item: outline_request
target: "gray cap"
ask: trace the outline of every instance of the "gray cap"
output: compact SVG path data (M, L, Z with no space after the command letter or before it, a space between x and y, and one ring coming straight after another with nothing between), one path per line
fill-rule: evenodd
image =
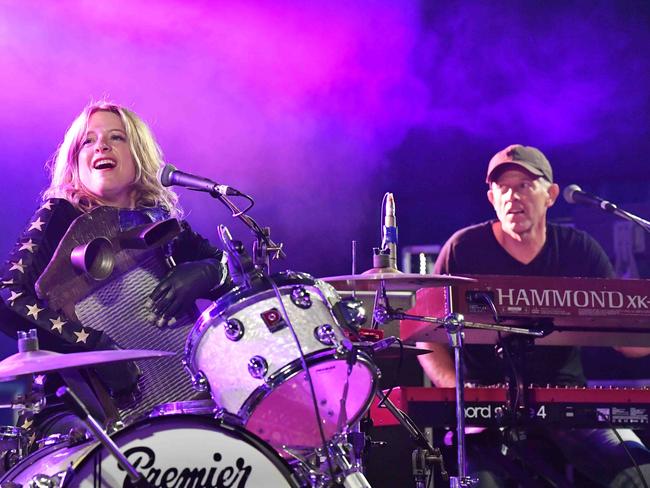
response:
M540 150L531 146L525 146L518 144L513 144L495 154L489 162L486 179L486 184L494 180L494 174L496 169L504 165L518 165L534 175L543 177L550 182L553 183L553 172L550 163Z

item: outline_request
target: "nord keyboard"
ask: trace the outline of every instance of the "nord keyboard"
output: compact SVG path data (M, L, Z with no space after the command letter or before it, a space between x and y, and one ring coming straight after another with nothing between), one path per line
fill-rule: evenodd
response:
M611 425L618 427L647 428L649 424L650 406L650 389L622 388L539 387L528 388L529 400L529 411L524 425L541 425L551 427L570 428L607 427ZM419 426L451 427L456 427L455 388L399 387L392 391L390 398L397 407L408 414ZM509 417L504 415L508 392L505 387L478 387L465 389L465 418L467 426L495 427L513 425ZM371 408L371 416L376 426L386 426L397 425L397 421L385 407L379 407L376 399Z
M650 280L635 280L482 275L473 277L478 281L437 288L424 288L417 291L415 305L407 313L442 318L451 312L463 314L466 321L487 324L496 324L495 315L500 324L548 331L548 336L534 339L536 344L559 345L630 346L650 346ZM448 342L444 328L418 321L405 320L400 323L400 335L405 342ZM466 343L494 343L497 339L497 333L489 330L465 328Z

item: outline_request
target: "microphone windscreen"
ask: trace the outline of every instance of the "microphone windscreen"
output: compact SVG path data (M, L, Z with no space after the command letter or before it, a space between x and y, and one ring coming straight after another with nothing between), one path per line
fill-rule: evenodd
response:
M171 178L171 174L178 169L170 164L166 164L160 167L157 173L157 177L163 186L167 187L172 185Z
M565 200L569 203L573 204L577 202L574 199L574 193L576 192L580 192L582 191L580 187L579 186L575 184L571 184L566 187L563 191L563 196Z

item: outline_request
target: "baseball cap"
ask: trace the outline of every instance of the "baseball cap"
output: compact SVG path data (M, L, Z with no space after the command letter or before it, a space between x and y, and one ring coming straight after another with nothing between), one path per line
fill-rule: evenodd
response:
M490 183L494 179L493 175L496 169L504 165L518 165L534 175L540 176L553 183L553 172L550 163L540 150L531 146L525 146L518 144L513 144L500 151L493 156L489 163L486 179L486 183Z

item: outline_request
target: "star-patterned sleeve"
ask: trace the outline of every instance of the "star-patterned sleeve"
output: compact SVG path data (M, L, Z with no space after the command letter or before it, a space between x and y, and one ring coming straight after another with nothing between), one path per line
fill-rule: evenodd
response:
M5 334L15 338L17 330L37 328L41 348L63 352L93 349L102 334L67 318L63 313L50 309L46 302L37 298L34 285L50 261L59 243L73 220L81 214L68 201L61 199L50 199L41 206L30 220L5 264L0 285L0 298L5 309L0 316L0 327Z

